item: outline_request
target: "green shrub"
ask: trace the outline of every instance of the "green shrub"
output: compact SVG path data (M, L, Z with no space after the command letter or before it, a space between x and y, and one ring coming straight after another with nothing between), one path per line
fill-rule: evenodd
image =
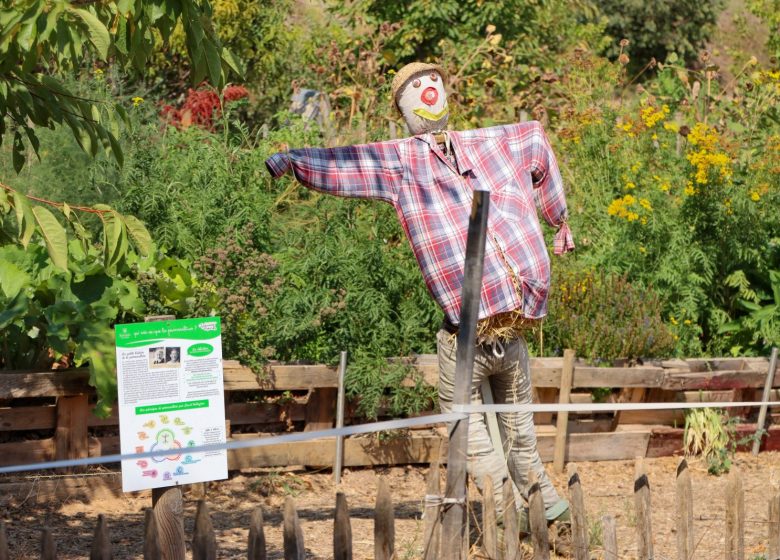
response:
M635 73L653 58L659 61L665 61L670 53L675 53L687 62L694 62L712 34L718 16L724 5L724 0L711 0L701 1L689 0L677 1L665 0L653 2L647 2L640 0L601 0L597 2L601 12L609 19L606 31L613 39L612 46L606 51L609 56L617 58L619 51L618 41L627 38L630 42L628 49L633 59L631 67Z
M547 323L548 337L560 348L573 348L582 357L593 363L604 361L610 362L618 358L636 359L671 355L675 345L673 335L661 318L662 302L653 289L631 285L624 276L591 273L579 274L568 273L556 279L550 302L550 318Z

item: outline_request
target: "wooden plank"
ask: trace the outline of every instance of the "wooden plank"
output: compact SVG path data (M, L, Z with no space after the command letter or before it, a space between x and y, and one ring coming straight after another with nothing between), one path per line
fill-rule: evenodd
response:
M695 547L693 528L693 509L692 486L687 462L685 459L681 459L678 464L676 478L676 494L677 558L680 560L693 560Z
M55 460L70 460L88 457L88 436L87 419L90 414L87 395L76 395L74 396L59 397L57 403L57 425L54 438L55 448ZM71 472L74 468L60 470Z
M767 548L768 558L774 559L780 557L780 486L775 482L771 488L771 493L768 505Z
M725 370L722 371L668 374L661 385L662 389L673 391L688 390L716 390L762 388L766 379L766 373L752 370ZM777 387L780 382L780 378L775 377L773 387Z
M253 512L250 520L250 524L248 540L248 560L267 560L266 547L266 542L264 532L263 516L261 507L257 507Z
M582 488L576 464L570 462L567 469L569 497L571 512L571 521L572 547L575 560L589 560L588 527L585 512L584 500Z
M616 525L615 518L611 515L606 515L602 517L602 529L604 553L604 560L618 560L618 553L616 529Z
M498 559L498 535L496 506L492 479L489 475L485 475L483 483L483 491L482 495L483 503L482 514L483 548L487 559Z
M324 430L332 428L335 417L335 406L338 395L336 388L322 388L315 389L310 392L309 400L306 406L306 423L303 431L313 431Z
M575 434L570 434L567 443L565 461L584 461L626 460L640 455L644 456L646 452L650 438L650 431L646 429L639 429L611 433ZM554 434L537 433L537 445L542 461L547 462L552 461L554 454Z
M87 367L64 371L30 372L18 372L14 371L4 372L0 377L0 398L4 399L38 397L49 397L70 396L82 394L94 394L94 389L88 385L89 373Z
M155 515L153 508L145 508L144 525L144 535L143 556L144 560L161 560L162 557Z
M437 435L418 436L414 434L411 438L399 437L381 443L374 437L347 438L344 442L344 467L429 463L437 453L441 444L441 437ZM317 440L298 442L228 451L228 465L230 470L243 468L294 465L313 466L332 463L335 457L335 437ZM234 434L232 440L254 439L257 434Z
M510 479L505 479L503 486L504 516L504 533L503 537L504 551L504 560L519 560L521 556L519 541L518 513L516 507L515 497L513 483Z
M334 560L352 560L353 555L352 546L352 534L348 508L346 497L343 492L336 493L336 504L334 520Z
M553 466L556 472L563 473L567 436L568 412L561 411L557 413ZM564 363L560 383L560 388L559 403L568 404L574 372L575 351L571 349L564 349Z
M6 525L4 520L0 519L0 560L10 560L10 555L8 547L8 542L6 529Z
M56 424L56 405L41 405L39 406L6 407L0 408L0 431L17 431L34 430L53 429Z
M57 552L56 542L53 537L53 533L49 527L44 527L41 534L41 560L56 560Z
M533 469L529 469L528 474L528 490L529 520L533 550L533 556L534 560L549 560L550 556L547 526L547 521L545 515L545 509L537 474Z
M305 560L305 549L303 533L300 524L296 508L292 497L287 496L285 503L283 521L283 538L284 560Z
M32 440L0 444L0 465L7 466L43 462L53 460L55 449L54 438L48 438L40 440Z
M532 386L532 390L533 402L539 404L545 404L558 402L558 389ZM554 413L552 412L534 412L533 415L535 425L551 424Z
M437 452L430 465L427 477L426 496L424 507L423 519L424 523L423 532L423 560L435 560L439 559L441 518L440 517L441 499L440 456L446 456L439 453L437 448Z
M193 560L216 560L217 556L217 546L216 537L209 513L209 509L205 500L198 500L195 521L192 545Z
M636 515L636 519L638 560L653 560L653 536L651 518L650 490L649 481L644 463L644 457L636 457L635 464L634 499Z
M726 545L726 560L745 560L744 534L745 522L745 515L744 492L742 478L739 468L734 466L729 473L726 486L725 498L726 514L726 529L725 533Z
M98 517L90 554L90 560L111 560L112 556L112 551L110 535L106 519L104 514L99 514Z
M394 544L395 540L394 521L394 510L389 487L384 477L379 477L375 510L374 525L374 560L391 560L394 556Z
M166 487L154 503L154 510L155 524L157 528L158 542L162 557L166 560L185 560L185 538L183 522L183 508L182 493L180 487Z
M337 387L337 369L322 365L268 365L259 376L249 368L242 366L235 361L225 360L223 364L225 391L266 390L300 390L320 388L332 388Z

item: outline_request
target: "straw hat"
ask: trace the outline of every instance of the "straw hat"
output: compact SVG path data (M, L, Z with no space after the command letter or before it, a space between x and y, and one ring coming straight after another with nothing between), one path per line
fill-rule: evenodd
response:
M392 81L391 88L393 103L397 107L398 96L405 83L414 75L421 72L434 71L440 74L445 83L447 79L447 75L441 66L436 64L417 62L412 62L402 67L396 74Z

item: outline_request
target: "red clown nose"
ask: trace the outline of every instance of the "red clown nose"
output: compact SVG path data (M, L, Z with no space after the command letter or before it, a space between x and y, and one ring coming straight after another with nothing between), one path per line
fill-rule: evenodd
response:
M437 89L433 87L428 87L421 93L421 101L427 105L431 106L436 104L439 95Z

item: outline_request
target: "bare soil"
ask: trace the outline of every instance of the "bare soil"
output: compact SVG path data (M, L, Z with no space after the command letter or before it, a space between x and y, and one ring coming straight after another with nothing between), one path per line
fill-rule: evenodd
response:
M394 496L395 522L397 559L419 558L422 546L422 507L427 469L422 467L345 470L340 487L334 485L330 471L265 470L232 475L229 480L208 484L207 497L218 541L219 558L245 558L249 519L254 508L262 507L270 559L282 559L282 514L285 497L293 495L301 518L308 558L325 559L333 557L333 511L336 491L345 492L350 509L355 559L373 558L373 513L378 477L385 477ZM5 497L1 512L8 534L12 559L40 558L40 531L44 525L52 528L57 545L58 558L64 560L88 557L98 512L107 515L116 559L142 558L143 510L151 504L150 493L116 495L96 482L101 477L93 477L91 498L50 499L35 493L35 488L23 496ZM616 516L620 559L631 559L636 557L636 536L633 494L633 461L580 463L578 467L586 502L594 558L601 558L599 518L606 513ZM757 457L740 452L734 462L743 475L746 513L745 546L747 559L760 558L766 551L768 501L773 483L780 481L780 453L766 452ZM721 559L724 555L726 477L710 476L703 465L694 461L691 466L694 503L696 560ZM655 559L676 558L674 481L678 458L646 459L651 490ZM191 536L196 502L191 495L185 494L185 531ZM473 537L478 538L480 496L471 487ZM553 475L555 485L565 494L565 475ZM476 543L473 557L479 557Z

